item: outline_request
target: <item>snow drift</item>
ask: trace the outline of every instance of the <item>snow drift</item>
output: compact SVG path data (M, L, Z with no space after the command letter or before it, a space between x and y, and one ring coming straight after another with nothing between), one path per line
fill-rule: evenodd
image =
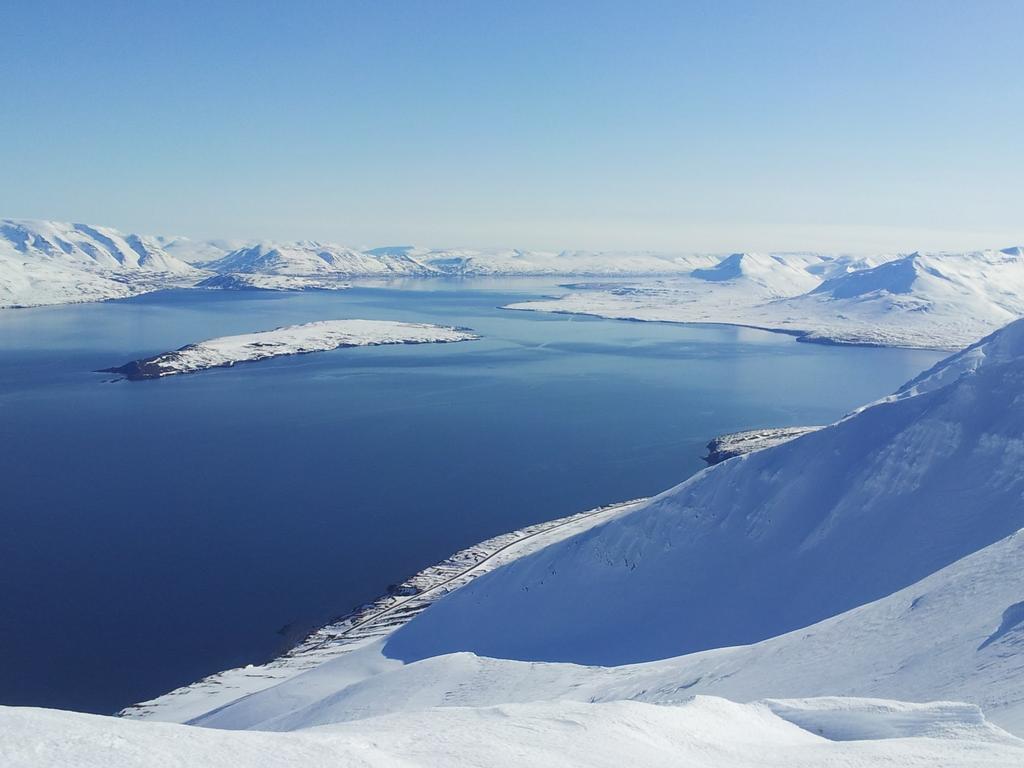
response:
M624 765L706 768L745 768L749 766L796 768L841 765L854 768L882 765L956 765L964 768L1010 766L1024 759L1024 743L986 722L975 707L943 703L917 705L871 700L787 700L742 704L701 696L678 706L667 707L626 701L605 704L553 703L462 709L433 709L317 728L287 734L217 731L163 723L142 723L73 713L0 707L0 763L19 768L75 765L81 768L135 768L139 766L201 766L205 768L354 766L381 768L452 766L617 768Z

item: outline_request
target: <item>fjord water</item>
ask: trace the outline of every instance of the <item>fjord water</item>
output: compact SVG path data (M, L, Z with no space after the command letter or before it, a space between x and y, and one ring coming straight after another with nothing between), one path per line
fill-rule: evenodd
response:
M501 310L500 305L551 290L551 281L429 281L332 293L166 292L114 303L0 312L0 658L0 702L109 712L221 669L264 660L319 624L383 593L387 586L473 542L523 525L666 489L700 469L704 444L718 433L762 426L825 423L894 388L943 356L933 352L821 346L751 329L635 323ZM202 339L302 322L350 317L420 321L469 326L485 337L477 342L338 350L132 384L92 372Z

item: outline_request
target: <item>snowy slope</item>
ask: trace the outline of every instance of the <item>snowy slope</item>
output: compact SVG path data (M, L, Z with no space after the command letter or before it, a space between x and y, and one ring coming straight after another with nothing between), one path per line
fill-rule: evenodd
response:
M957 353L943 360L905 384L899 389L894 398L905 398L937 389L952 383L962 376L973 373L983 366L1008 364L1024 358L1024 322L1014 322L974 343Z
M958 254L914 254L897 258L885 256L859 259L822 257L818 263L802 263L797 256L732 255L711 269L698 269L689 277L642 281L630 286L595 286L588 290L575 289L561 298L514 304L510 308L598 315L603 317L674 322L726 323L753 326L797 334L805 341L957 349L1024 314L1024 259L1019 248Z
M547 766L551 767L686 766L690 768L816 768L827 765L861 768L872 766L947 766L1003 768L1024 762L1024 743L988 723L975 707L950 703L915 705L875 700L822 699L768 701L742 705L718 698L700 697L671 707L624 701L601 704L564 702L479 708L432 709L287 733L230 732L54 711L0 707L0 763L11 768L47 768L73 765L79 768L135 768L139 766L201 766L205 768L340 767L434 768Z
M391 637L385 653L407 661L457 651L515 659L621 664L758 641L796 629L897 591L1024 526L1024 395L1024 357L1002 361L993 357L953 383L919 395L880 402L836 424L784 444L713 466L626 516L492 573L434 606ZM1020 333L1020 321L1002 333Z
M807 627L751 645L712 650L643 664L608 667L514 661L457 653L400 666L380 655L378 646L309 671L289 681L211 712L193 722L212 728L284 730L439 706L476 706L561 700L609 702L628 699L669 705L696 694L710 694L744 702L769 697L862 696L920 701L957 700L980 706L991 720L1015 733L1024 735L1024 612L1020 611L1024 594L1024 530L967 557L894 594Z
M123 297L171 285L190 284L200 275L194 268L164 251L156 240L103 227L58 222L0 219L0 307L29 306L77 301L91 301Z

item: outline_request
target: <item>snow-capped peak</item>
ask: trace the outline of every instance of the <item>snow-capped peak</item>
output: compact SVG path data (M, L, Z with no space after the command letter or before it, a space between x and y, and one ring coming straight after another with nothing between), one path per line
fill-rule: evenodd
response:
M0 224L0 306L22 306L100 300L130 296L141 292L193 282L199 274L193 267L166 252L157 239L133 234L126 234L112 228L51 221L1 219Z
M777 296L791 296L800 294L812 289L820 283L820 279L807 270L808 265L821 263L822 259L818 257L805 255L801 258L793 258L798 255L785 256L772 254L748 253L734 253L724 258L712 267L695 269L689 274L693 277L710 282L744 282L754 284Z
M241 248L205 265L212 270L223 273L255 273L308 276L329 274L346 275L376 275L393 273L408 274L421 274L428 271L415 260L405 255L375 255L335 244L315 241L301 241L290 243L277 243L268 241Z
M155 239L133 234L125 234L113 228L51 221L2 219L0 223L0 250L20 254L22 259L41 259L81 266L85 265L111 270L134 269L185 274L193 271L190 266L166 253Z

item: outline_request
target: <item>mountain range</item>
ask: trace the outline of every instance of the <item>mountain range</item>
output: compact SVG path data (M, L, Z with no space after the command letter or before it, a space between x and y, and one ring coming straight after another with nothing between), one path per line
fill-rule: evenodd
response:
M352 281L375 281L393 278L558 277L591 276L604 281L565 285L560 296L515 304L509 308L656 321L739 324L792 333L806 341L957 349L1024 314L1024 252L1020 247L964 253L848 255L805 253L668 254L627 252L430 249L405 246L358 249L314 241L276 242L193 241L186 238L125 234L110 228L82 224L0 219L0 308L115 299L167 288L298 290L346 289Z

